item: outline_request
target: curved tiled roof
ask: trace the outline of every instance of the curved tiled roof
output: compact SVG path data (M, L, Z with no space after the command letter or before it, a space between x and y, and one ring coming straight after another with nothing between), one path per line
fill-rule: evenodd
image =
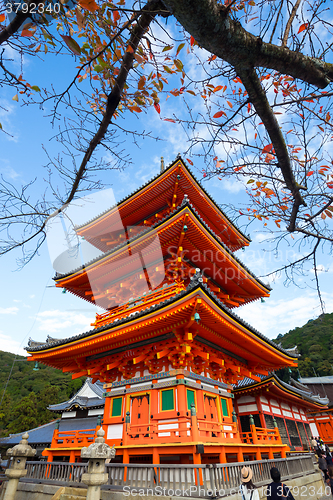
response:
M211 195L204 189L188 166L185 163L179 154L176 159L167 166L163 171L158 173L145 183L128 195L126 196L116 204L107 209L84 224L75 227L75 229L80 229L87 226L101 217L105 215L110 211L121 204L128 200L133 196L139 192L144 188L153 182L161 176L168 170L172 168L180 159L184 167L189 173L200 187L209 199L223 215L230 224L236 228L236 229L246 240L251 241L251 239L240 230L221 209L217 203Z
M197 210L192 205L188 199L184 199L182 203L166 216L158 222L149 227L145 228L132 239L129 241L133 242L140 238L145 234L156 229L166 221L170 219L179 212L186 206L200 222L219 245L221 245L225 252L233 258L240 266L266 289L271 290L270 286L264 283L258 278L254 274L239 258L234 255L234 254L210 228L201 217ZM54 279L57 281L65 278L70 275L74 274L111 255L118 250L127 246L127 242L122 242L114 248L100 256L73 270L69 273L63 275L57 274Z
M114 321L92 330L54 343L55 344L45 344L44 346L24 348L29 352L36 352L66 344L74 341L83 339L109 329L113 326L125 325L128 322L138 318L143 317L151 312L156 311L172 303L197 289L201 289L232 319L249 330L260 339L264 341L280 352L290 357L292 357L288 351L281 347L277 346L274 342L251 326L237 315L220 301L216 295L211 291L207 285L196 280L192 280L186 289L182 291L170 298L140 311L134 312L132 316L120 319L115 319Z
M248 378L244 378L243 380L239 381L237 385L234 386L233 390L251 388L251 386L255 386L260 385L262 382L263 384L271 379L275 379L275 381L287 390L291 392L295 393L305 399L313 403L320 404L324 406L328 404L329 401L328 398L322 398L318 395L314 395L305 389L303 390L299 387L294 386L279 379L275 373L272 373L267 376L263 376L261 382L253 382L253 380Z
M50 405L47 409L56 412L62 412L71 408L74 406L77 406L81 408L94 408L104 406L104 395L103 386L100 382L96 382L93 384L90 378L87 378L84 384L76 394L69 400L58 404ZM85 387L88 387L95 395L95 397L84 396L80 396L80 392L84 392Z

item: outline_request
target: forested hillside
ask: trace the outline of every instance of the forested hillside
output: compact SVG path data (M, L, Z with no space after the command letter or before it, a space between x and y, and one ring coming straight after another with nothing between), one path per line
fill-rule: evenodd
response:
M329 314L323 314L316 319L308 321L304 326L291 330L284 335L280 334L275 341L287 349L297 345L301 355L298 369L301 376L315 376L333 375L333 313ZM298 375L296 370L294 375Z
M6 352L0 351L0 398L2 402L0 406L0 434L5 435L22 431L46 423L55 418L55 414L46 410L46 406L66 400L77 392L83 383L83 379L72 380L71 374L64 374L58 370L40 365L35 370L35 364L27 361L27 358Z

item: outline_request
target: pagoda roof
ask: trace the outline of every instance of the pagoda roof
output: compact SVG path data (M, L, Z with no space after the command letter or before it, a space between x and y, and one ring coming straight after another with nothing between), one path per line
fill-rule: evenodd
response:
M176 176L180 171L186 176L177 180L182 187L182 191L192 198L194 202L202 214L204 219L216 228L228 246L234 251L249 245L250 238L243 233L226 215L221 209L213 198L202 186L179 155L176 160L173 162L164 170L145 183L140 187L125 197L119 202L84 224L75 228L78 234L87 238L93 244L100 248L100 242L98 243L96 238L96 234L102 234L106 231L104 226L107 219L111 217L117 211L121 215L126 226L133 225L133 221L129 214L125 214L127 207L129 213L135 212L136 219L140 211L147 210L148 205L150 210L160 209L159 198L163 190L158 188L163 181L168 189L173 189ZM137 201L138 196L143 198L138 206ZM126 222L126 217L130 217L128 223Z
M256 390L270 387L271 393L275 393L281 397L293 400L301 398L307 405L310 408L316 407L322 408L327 406L328 402L328 398L322 398L311 393L307 390L303 390L279 379L276 374L273 373L266 377L263 377L260 382L253 382L250 378L245 378L239 382L233 389L233 394L247 394Z
M61 412L68 411L72 408L78 407L82 409L90 409L99 407L103 407L105 402L104 397L103 385L99 382L92 383L91 378L87 378L84 384L74 396L67 401L58 404L50 405L48 408L48 410L60 413Z
M268 292L272 289L266 284L265 284L250 271L246 265L242 263L240 259L233 254L230 250L223 242L219 236L215 234L202 218L198 212L193 206L188 198L185 198L180 205L167 215L160 221L149 227L145 228L132 239L130 241L131 247L145 240L143 238L149 238L154 232L165 231L172 231L171 223L175 221L181 215L187 213L191 215L196 224L199 229L204 231L210 240L227 258L236 268L244 273L243 279L244 283L248 278L252 283L256 283L256 292L257 298L261 296L268 296ZM80 280L86 272L93 269L97 264L101 270L100 264L105 264L108 260L117 258L117 253L119 254L128 248L128 243L125 241L102 255L73 270L72 272L61 275L57 273L54 279L57 283L57 286L64 287L73 293L87 300L89 300L85 294L86 289L82 288L71 288L70 282L74 283L74 280ZM89 280L87 278L87 286L90 288ZM202 245L200 238L197 243Z
M140 311L134 312L127 317L119 318L91 331L49 344L34 347L27 346L26 350L33 355L33 359L37 359L41 362L45 361L52 366L52 358L57 358L61 353L72 358L76 356L89 356L112 348L112 341L110 335L119 342L122 330L125 334L122 339L129 341L134 338L140 323L141 327L140 336L144 325L154 322L153 337L158 335L158 322L161 322L163 332L168 330L168 319L173 320L171 310L183 317L186 311L185 303L191 304L201 299L202 315L207 312L203 307L206 303L210 311L207 321L215 323L219 320L227 327L228 339L218 331L212 330L211 337L217 346L219 342L223 348L225 344L229 350L234 349L238 355L250 359L257 364L283 366L295 366L297 360L290 353L259 332L234 313L220 301L207 285L194 278L192 282L185 290L162 302ZM236 331L241 337L241 342L237 342ZM258 345L262 346L259 352Z

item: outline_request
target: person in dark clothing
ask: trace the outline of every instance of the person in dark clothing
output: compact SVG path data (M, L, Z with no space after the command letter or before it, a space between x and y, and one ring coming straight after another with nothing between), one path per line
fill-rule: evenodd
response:
M327 471L328 467L325 455L322 455L319 451L317 452L318 456L318 463L319 469L323 472L324 476L324 480L325 482L329 479Z
M290 500L295 500L288 487L284 484L281 481L280 471L276 467L272 467L270 471L271 478L274 481L267 486L267 500L281 500L284 498Z
M327 482L328 485L330 486L332 495L333 495L333 467L329 467L328 469L328 473L329 479Z

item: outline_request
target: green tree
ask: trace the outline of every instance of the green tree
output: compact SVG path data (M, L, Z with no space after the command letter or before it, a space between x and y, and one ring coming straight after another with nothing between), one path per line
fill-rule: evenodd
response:
M59 388L55 386L47 385L42 391L37 394L37 417L38 425L42 425L60 416L50 411L46 408L50 405L55 404L59 401Z
M6 430L9 434L14 433L19 433L34 428L38 426L37 399L36 394L32 392L26 397L22 398L22 400L13 407L11 421L8 425Z

